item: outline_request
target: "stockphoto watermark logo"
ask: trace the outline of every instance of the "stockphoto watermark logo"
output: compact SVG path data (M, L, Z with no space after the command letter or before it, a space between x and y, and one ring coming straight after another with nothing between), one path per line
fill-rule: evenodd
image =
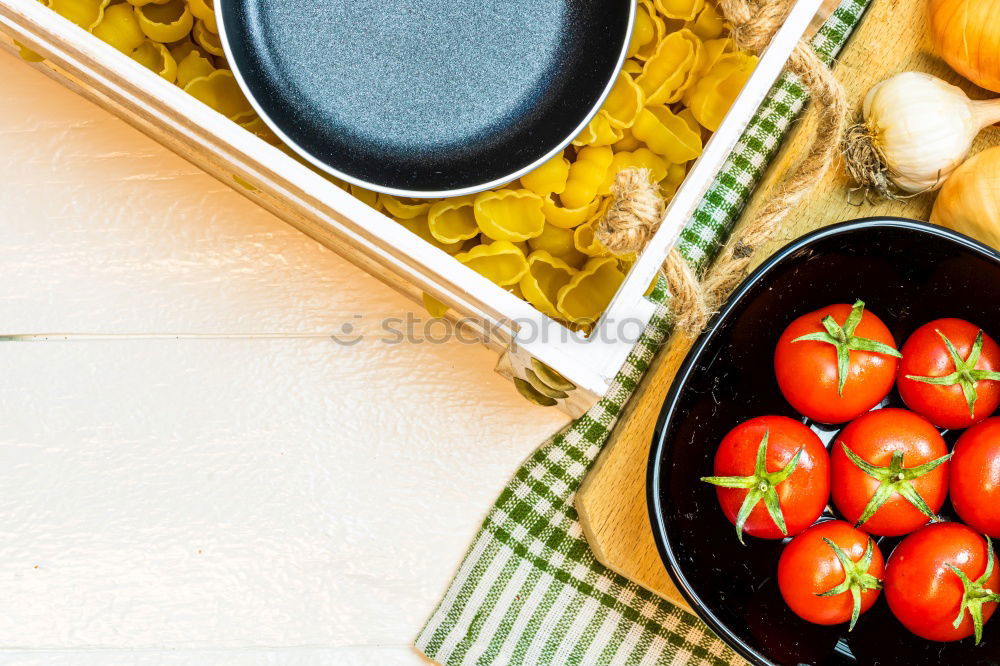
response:
M551 320L545 323L530 318L493 321L469 317L456 319L438 318L408 313L402 316L386 317L371 322L363 314L353 314L328 336L339 346L352 347L364 341L390 345L407 344L441 344L453 342L468 344L497 343L506 344L514 331L518 343L568 343L573 341L608 344L635 344L645 331L646 322L637 318L627 318L620 320L603 320L600 325L587 333L575 331Z

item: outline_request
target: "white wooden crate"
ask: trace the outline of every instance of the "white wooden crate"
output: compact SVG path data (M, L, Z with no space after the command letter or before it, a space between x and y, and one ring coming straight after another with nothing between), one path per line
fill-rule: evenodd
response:
M558 405L573 416L581 414L604 394L632 348L636 331L650 319L656 307L644 296L658 269L781 70L797 41L815 18L823 0L799 0L765 53L719 129L715 132L668 206L662 226L629 273L589 337L573 332L429 244L394 221L360 202L337 186L34 0L0 0L0 30L11 39L0 42L6 48L17 51L13 39L46 58L34 66L115 114L329 248L419 302L424 291L450 306L449 319L467 328L501 356L497 368L504 376L523 378L533 359L557 371L576 386Z

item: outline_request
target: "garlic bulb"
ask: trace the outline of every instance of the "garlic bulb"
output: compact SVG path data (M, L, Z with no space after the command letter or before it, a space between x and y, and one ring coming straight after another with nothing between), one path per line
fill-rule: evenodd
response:
M964 161L976 136L982 128L1000 121L1000 100L971 101L961 89L929 74L918 72L904 72L879 83L870 89L863 103L863 122L849 129L844 141L844 152L848 172L862 188L888 198L899 198L901 192L911 194L934 190L941 186L950 173Z
M930 219L933 223L948 227L972 237L995 248L1000 249L1000 147L993 147L980 152L960 166L948 180L936 199Z

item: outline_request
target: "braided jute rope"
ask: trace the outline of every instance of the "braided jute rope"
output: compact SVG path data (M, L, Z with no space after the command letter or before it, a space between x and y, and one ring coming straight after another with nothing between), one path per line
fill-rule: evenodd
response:
M672 298L670 304L675 328L693 336L703 330L712 314L745 276L756 249L776 235L783 218L805 198L834 162L847 121L847 103L844 88L808 44L800 41L789 58L787 69L797 75L810 94L818 115L817 130L807 153L766 204L744 226L739 236L730 238L701 280L676 248L671 250L662 268ZM597 225L596 236L612 253L621 255L641 252L661 223L665 205L647 170L628 169L618 173L612 192L613 199L605 216ZM793 0L720 0L719 5L732 29L732 37L739 48L758 55L766 47L790 10Z

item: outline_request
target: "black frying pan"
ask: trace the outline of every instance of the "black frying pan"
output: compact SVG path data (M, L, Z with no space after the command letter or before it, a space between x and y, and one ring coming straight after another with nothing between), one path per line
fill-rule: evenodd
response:
M216 0L221 37L236 78L265 122L292 148L321 169L362 187L405 196L442 197L478 191L514 180L564 148L585 126L603 102L625 57L635 10L634 0Z

